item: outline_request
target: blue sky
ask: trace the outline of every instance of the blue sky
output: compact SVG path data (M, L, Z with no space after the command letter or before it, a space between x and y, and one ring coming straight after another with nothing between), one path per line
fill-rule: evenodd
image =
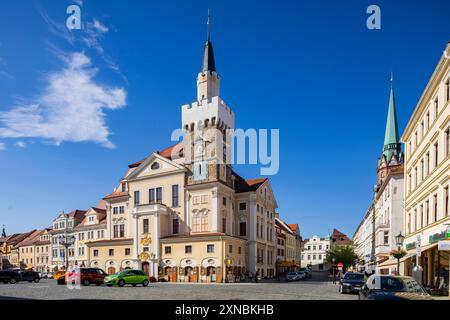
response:
M212 12L212 34L217 68L222 78L221 97L235 110L237 128L280 128L280 172L270 179L278 201L280 213L288 223L299 223L303 236L323 235L334 227L352 235L369 204L376 177L376 161L381 153L389 96L389 73L394 72L399 127L402 132L450 36L449 1L443 1L310 1L100 1L84 0L81 7L83 30L68 31L65 27L67 6L81 1L21 1L3 2L0 14L0 157L0 224L5 224L9 233L49 226L52 220L61 210L86 209L111 191L129 164L171 144L170 134L181 122L180 105L194 101L196 93L195 80L200 67L202 51L206 35L206 14L209 7ZM368 30L366 9L372 3L381 7L381 30ZM245 177L258 177L259 166L240 166L235 169ZM71 96L81 97L83 108L79 106Z

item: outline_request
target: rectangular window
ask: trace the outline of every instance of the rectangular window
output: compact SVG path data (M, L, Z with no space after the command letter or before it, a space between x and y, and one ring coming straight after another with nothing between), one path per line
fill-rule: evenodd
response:
M123 183L121 185L122 192L126 192L126 185L127 184Z
M122 214L124 213L124 206L120 206L119 209L119 213Z
M214 250L215 248L213 244L208 244L207 247L207 253L214 253Z
M438 197L436 193L433 197L434 211L433 209L434 217L434 222L438 221Z
M113 214L118 214L118 207L113 207Z
M387 245L389 244L389 233L388 231L384 231L384 235L383 242L386 246Z
M179 187L177 183L176 185L172 185L172 207L178 207L179 205Z
M444 188L444 215L447 217L449 214L449 188L448 186Z
M445 151L446 157L450 155L450 128L445 131Z
M227 204L227 200L224 196L223 198L223 206L226 206Z
M138 191L134 191L134 203L135 205L139 205L140 203L140 192Z
M439 110L438 97L436 97L434 102L435 114L435 120L437 120L439 112Z
M426 225L429 225L430 221L429 212L429 203L428 199L425 203L425 219Z
M120 238L126 237L125 236L125 228L124 230L125 225L123 224L122 223L119 227L119 234Z
M186 245L185 248L185 254L191 254L192 252L192 246L190 245Z
M147 219L143 219L143 233L149 233L149 220Z
M131 249L129 248L125 248L125 255L128 256L131 254Z
M172 233L174 234L178 234L179 232L179 219L177 218L175 219L173 219L172 224Z
M241 254L242 252L242 248L240 247L238 247L238 254Z
M438 148L439 146L437 141L434 145L434 167L436 168L438 165Z
M450 78L448 79L447 80L445 84L445 89L446 101L449 101L450 99Z
M222 232L225 233L226 233L226 220L225 216L222 220Z
M156 202L158 203L162 203L162 187L158 187L157 189L156 187Z
M240 222L239 227L239 235L242 236L246 236L246 222Z
M109 249L109 256L114 256L114 249Z
M165 249L165 254L171 254L171 246L166 246Z
M246 210L246 203L245 202L241 202L240 204L239 202L239 210L243 211Z
M119 227L118 225L114 225L113 228L113 236L114 238L118 238L119 236Z
M149 203L151 204L155 203L155 198L156 200L155 193L155 189L151 188L153 189L149 189Z
M232 253L233 251L233 246L231 245L229 245L229 253Z

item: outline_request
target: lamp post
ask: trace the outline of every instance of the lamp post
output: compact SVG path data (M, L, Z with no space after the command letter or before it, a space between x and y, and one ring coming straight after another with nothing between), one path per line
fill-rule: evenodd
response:
M68 251L69 247L73 245L75 242L75 236L68 234L66 229L64 233L58 236L58 240L59 244L63 246L65 249L64 253L65 257L65 269L67 272L69 266Z
M402 257L403 256L402 251L403 243L405 238L402 234L401 231L395 238L396 243L398 250L397 254L395 256L397 259L397 272L399 276L400 274L400 260Z

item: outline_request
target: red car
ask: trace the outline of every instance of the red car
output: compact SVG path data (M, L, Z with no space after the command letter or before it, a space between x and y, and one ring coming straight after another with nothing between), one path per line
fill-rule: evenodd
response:
M107 275L102 269L98 268L80 268L68 273L66 277L66 282L74 284L77 283L77 277L80 277L78 283L83 284L81 285L87 286L91 284L95 284L99 286L104 283L104 279Z

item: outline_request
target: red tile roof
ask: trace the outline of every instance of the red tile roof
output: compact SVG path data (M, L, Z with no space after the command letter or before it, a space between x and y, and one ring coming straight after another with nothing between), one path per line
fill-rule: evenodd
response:
M289 228L293 231L296 232L298 229L298 224L288 224Z
M235 174L236 176L235 185L235 189L237 193L239 193L253 191L257 190L267 179L268 178L262 178L250 179L246 180L239 176L239 175Z
M184 154L184 148L181 148L179 154L173 158L172 156L172 152L174 148L178 147L184 142L180 142L167 148L157 152L160 155L170 160L177 159L178 157L182 157ZM130 168L135 168L137 167L144 162L146 158L127 166Z
M129 196L128 192L120 192L114 191L114 192L108 195L103 198L104 200L116 198L121 197Z
M344 245L351 244L352 242L352 240L346 235L338 230L334 228L332 233L331 238L334 243L338 245Z

